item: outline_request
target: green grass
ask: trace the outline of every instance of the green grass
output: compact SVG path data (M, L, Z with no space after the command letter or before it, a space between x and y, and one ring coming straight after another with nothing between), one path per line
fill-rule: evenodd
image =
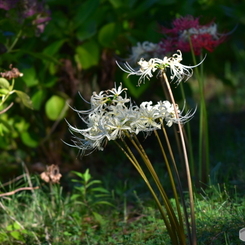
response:
M73 193L64 193L61 186L57 184L53 185L43 184L39 190L17 192L15 195L0 197L0 245L22 244L31 245L37 244L46 245L76 244L87 245L139 245L143 244L150 245L161 245L170 244L168 235L159 214L152 201L148 197L144 199L140 197L133 191L131 196L123 195L111 195L111 199L107 199L113 206L100 204L96 205L96 201L93 191L88 192L86 200L81 197L80 202L77 198L72 198L75 190L73 187ZM198 244L202 245L206 244L219 245L232 245L243 244L239 239L239 230L245 226L245 201L238 194L235 187L228 188L225 186L213 185L206 188L205 191L197 192L195 196L197 226ZM26 177L11 185L10 190L25 186L30 186L30 182L35 186L40 185L38 178L26 175ZM3 193L9 190L1 188ZM87 199L90 203L90 208L88 208Z

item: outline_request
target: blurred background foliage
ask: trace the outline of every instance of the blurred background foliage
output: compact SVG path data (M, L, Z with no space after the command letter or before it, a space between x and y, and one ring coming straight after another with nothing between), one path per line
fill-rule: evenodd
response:
M192 15L200 18L201 22L207 23L213 20L218 24L218 28L221 33L229 33L227 39L212 53L208 53L204 64L205 74L207 75L206 94L210 111L216 113L235 113L239 118L245 107L244 98L245 94L244 83L245 42L244 38L245 24L244 10L245 6L245 0L236 0L232 1L224 0L189 0L185 1L169 0L79 0L68 1L63 0L46 0L42 11L21 19L18 13L25 9L24 2L10 10L0 9L1 16L0 25L0 63L1 71L7 71L11 63L25 75L15 80L15 88L24 92L30 96L33 106L32 110L25 107L19 102L18 96L12 95L1 110L14 101L14 106L0 116L1 133L0 138L0 163L1 169L0 180L16 172L21 162L33 166L34 171L43 171L43 165L50 164L62 165L65 171L71 166L78 166L79 158L73 150L61 141L70 142L70 137L64 117L72 124L79 126L80 122L68 105L83 110L86 106L78 92L88 101L92 92L111 88L114 84L122 82L124 86L129 88L129 92L136 101L152 98L162 98L160 84L152 82L146 82L142 87L136 87L137 81L132 78L127 79L125 75L116 65L115 60L128 57L132 47L138 42L148 41L158 43L163 37L160 31L159 25L168 26L174 18L181 16ZM198 100L194 78L185 85L191 99ZM190 54L184 54L184 64L191 65L191 60ZM83 159L83 163L95 161L93 155ZM47 20L42 27L34 23L41 23L44 16ZM98 153L102 159L102 153Z

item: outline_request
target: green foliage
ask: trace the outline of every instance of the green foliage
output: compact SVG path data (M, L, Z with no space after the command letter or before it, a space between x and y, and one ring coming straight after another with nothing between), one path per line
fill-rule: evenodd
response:
M102 187L102 182L99 180L93 180L92 177L89 172L88 168L84 173L82 173L74 171L72 172L80 179L72 179L72 183L73 182L78 184L78 186L75 186L75 192L71 195L71 200L76 200L79 204L83 205L88 212L88 213L92 214L99 223L104 223L102 216L97 212L99 209L101 205L106 205L113 206L112 203L107 200L110 196L109 191Z
M226 52L228 44L237 55L244 47L242 36L244 25L242 10L244 2L232 4L228 1L186 1L178 2L174 0L163 1L159 0L126 0L106 0L74 1L70 2L57 0L46 0L46 7L51 10L51 19L45 27L44 32L37 34L37 29L33 21L38 15L32 16L22 21L18 21L18 12L15 8L8 11L0 9L2 19L0 23L0 50L1 54L0 65L2 71L7 70L9 65L12 64L20 69L24 76L16 79L15 90L16 95L8 98L9 103L18 101L30 108L31 104L29 99L25 94L29 95L34 110L30 113L29 109L17 104L10 108L5 114L0 116L1 123L0 132L6 139L0 138L0 148L5 149L16 150L17 148L26 151L26 147L30 147L23 135L29 135L33 138L43 138L48 144L52 140L58 140L62 139L67 126L62 119L66 114L66 103L76 107L80 106L76 100L77 90L87 99L94 89L111 88L115 81L125 83L124 87L128 87L131 94L135 99L142 97L159 96L163 97L155 83L146 81L145 86L137 87L137 81L132 78L126 79L124 73L119 70L115 71L115 57L127 58L129 54L131 47L138 42L146 41L157 42L161 41L162 35L159 31L159 24L169 22L177 16L191 14L197 17L201 15L203 20L215 17L220 26L220 30L232 30L236 24L240 23L239 27L231 34L230 43L218 48L215 56L208 54L208 61L205 65L205 71L216 72L229 84L237 84L234 77L224 73L224 65L229 61L231 73L238 68L238 57L234 57L233 52ZM54 153L54 149L50 149L46 143L44 151L42 140L36 140L36 146L40 155L35 157L42 158L44 154ZM11 90L11 84L5 80L0 80L0 96L6 96ZM22 128L21 132L14 127L18 122L23 120L28 122L31 126ZM53 106L57 100L57 108Z
M56 95L54 95L46 102L45 106L45 110L47 117L51 120L59 120L64 117L66 109L67 109L66 101L61 97Z

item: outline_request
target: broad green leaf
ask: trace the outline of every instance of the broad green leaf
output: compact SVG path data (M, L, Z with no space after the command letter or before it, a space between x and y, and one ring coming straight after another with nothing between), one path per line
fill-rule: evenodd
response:
M14 222L12 226L13 226L13 230L17 230L22 229L21 225L17 222Z
M30 67L32 68L22 69L22 72L24 75L22 78L26 85L29 87L37 85L39 82L36 76L36 71L34 67Z
M4 78L0 78L0 88L3 88L9 90L10 86L10 84L8 80Z
M59 40L54 42L47 47L43 50L43 53L49 55L49 56L52 55L52 56L56 54L62 46L66 40L67 39L62 39L64 40Z
M2 232L0 232L0 242L3 242L8 240L8 237L6 233Z
M43 101L45 100L46 96L46 91L44 90L39 90L32 96L31 101L32 99L33 109L38 110L39 110L41 106Z
M98 64L99 60L99 52L100 54L99 48L97 43L93 41L90 41L85 43L81 46L77 47L76 52L75 58L76 62L80 64L81 65L83 69L87 69Z
M97 24L95 20L94 19L91 19L87 20L85 24L78 27L76 34L77 37L79 41L83 41L87 39L92 37L92 36L96 34L97 30Z
M27 131L20 134L21 138L21 139L24 144L30 147L34 148L38 146L38 141L36 140L32 137L31 136Z
M18 231L14 231L10 232L10 235L17 240L22 241L24 240L22 234Z
M90 0L88 1L83 1L83 5L82 3L79 8L76 11L76 15L74 17L73 21L75 24L75 28L80 27L78 26L84 25L84 21L93 14L98 7L100 2L100 0Z
M149 8L157 2L159 1L157 0L143 0L145 1L141 1L138 5L135 6L135 10L133 12L134 17L135 15L139 15L144 12L149 10Z
M112 4L114 8L118 8L123 6L123 0L109 0L111 4Z
M23 92L18 90L14 90L14 91L18 96L23 104L27 107L31 109L33 109L32 102L30 98L27 94Z
M43 61L48 61L58 64L60 64L60 61L52 56L52 55L41 53L36 52L32 52L28 50L21 50L24 52L31 55L32 56L42 60Z
M115 41L121 30L121 25L117 24L113 22L110 23L105 25L100 29L98 36L99 41L101 45L107 47L111 47L112 45Z
M6 95L9 94L10 91L7 89L0 89L0 96Z
M65 99L59 96L55 95L54 95L46 102L45 106L45 110L47 117L51 120L57 120L62 118L65 116L66 106L67 108Z

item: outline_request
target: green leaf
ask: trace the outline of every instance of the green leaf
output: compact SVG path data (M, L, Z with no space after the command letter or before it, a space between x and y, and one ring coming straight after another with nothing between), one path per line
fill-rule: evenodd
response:
M31 109L33 109L32 102L30 98L27 94L23 92L18 90L14 90L14 91L18 96L20 98L22 103L27 107Z
M98 7L99 6L100 0L91 0L87 1L84 1L76 11L76 14L74 18L74 23L76 23L75 28L80 27L78 26L84 25L84 21L93 14Z
M87 69L93 66L94 66L98 65L99 59L99 55L100 53L98 45L95 41L90 41L83 44L83 45L76 48L76 53L75 58L76 62L80 64L81 65L83 69Z
M112 22L108 24L103 26L100 30L98 36L99 41L102 46L107 47L111 47L112 45L115 41L121 30L121 25L117 24L113 22Z
M3 242L8 240L8 237L6 233L2 232L0 232L0 242Z
M0 96L6 95L9 94L10 91L7 89L0 89Z
M148 89L150 85L150 81L146 80L146 82L140 86L136 86L138 85L138 81L139 77L135 76L128 76L125 72L123 75L123 80L125 84L125 87L127 87L129 92L132 96L133 97L138 98Z
M123 6L124 5L122 0L109 0L111 4L112 4L114 8L118 8Z
M31 137L31 136L27 131L20 134L21 138L21 139L24 144L30 147L34 148L38 146L38 141Z
M95 192L108 193L110 192L102 187L96 187L91 189L93 190L91 191Z
M73 173L82 179L83 179L83 174L79 172L75 171L72 171L72 173ZM74 181L76 180L71 180Z
M91 19L87 20L85 24L78 27L76 34L77 37L79 41L83 41L87 39L92 37L92 36L96 34L97 30L97 24L95 20L94 19Z
M10 86L10 84L8 80L4 78L0 78L0 87L5 89L8 90L9 90Z
M89 172L89 169L87 169L84 174L84 181L87 182L91 179L91 176Z
M10 235L17 240L22 241L24 240L22 234L18 231L14 231L10 232Z
M25 75L22 78L25 83L28 87L31 87L37 85L39 82L36 76L36 69L35 71L34 67L30 67L32 68L23 69L22 72Z
M99 224L104 224L105 222L105 221L101 215L96 212L92 212L93 215L97 222L101 223Z
M44 90L38 90L32 97L31 99L33 104L33 109L38 110L39 110L41 106L43 101L45 100L46 96L46 91Z
M71 200L75 200L81 197L81 195L79 194L74 194L71 196Z
M19 223L15 222L14 222L12 226L13 226L13 230L17 230L22 229L21 225Z
M46 102L45 106L45 110L47 117L51 120L58 120L64 117L65 115L66 108L65 110L65 108L66 106L67 108L65 99L59 96L55 95L54 95Z
M142 2L138 4L136 8L133 12L134 17L135 15L139 15L144 12L149 10L149 8L157 2L160 0L143 0L145 1L140 1Z
M60 64L60 61L52 56L52 55L42 53L27 51L29 50L21 50L27 54L31 54L30 55L43 61L48 61L52 62L56 64Z
M97 201L99 202L95 202L94 201L93 206L100 205L105 205L114 206L114 205L107 201Z
M59 40L54 42L48 46L43 50L43 53L49 56L51 55L52 56L56 54L60 49L64 43L65 41L66 43L66 39L62 39L64 40Z

